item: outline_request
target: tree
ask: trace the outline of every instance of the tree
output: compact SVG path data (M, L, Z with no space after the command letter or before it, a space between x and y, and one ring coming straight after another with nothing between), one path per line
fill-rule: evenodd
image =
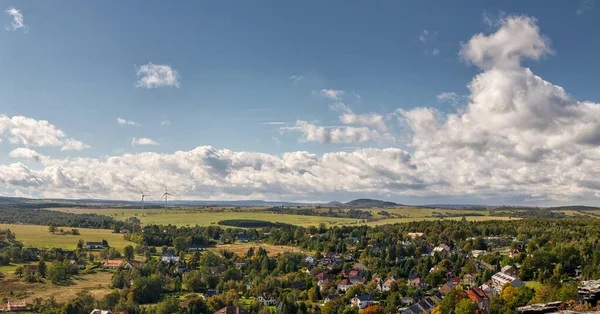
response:
M360 313L363 314L385 314L384 308L382 306L378 305L372 305L367 307Z
M14 274L19 277L22 277L23 273L24 275L24 270L23 266L17 266L14 271Z
M77 248L81 250L82 248L83 250L84 245L84 241L83 239L79 239L77 244Z
M173 297L170 297L159 303L158 304L155 309L155 313L158 314L169 314L178 313L180 309L180 303L177 299Z
M37 271L39 275L43 278L47 277L46 276L47 270L47 266L44 260L40 260L38 264L38 266Z
M472 302L469 298L464 298L457 303L455 310L455 314L473 314L478 308L477 304Z
M204 314L209 313L208 308L208 307L202 298L194 298L188 301L187 312L189 314Z
M133 246L129 245L127 245L124 249L124 253L125 259L129 261L134 259L134 250Z
M57 229L55 225L53 224L52 223L49 227L49 232L53 234L55 233Z

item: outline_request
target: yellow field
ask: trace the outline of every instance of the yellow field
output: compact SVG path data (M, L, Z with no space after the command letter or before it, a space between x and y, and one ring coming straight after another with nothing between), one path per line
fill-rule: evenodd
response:
M122 234L114 234L111 230L103 229L94 229L78 228L80 235L64 235L52 234L48 232L48 226L30 225L6 224L0 224L0 229L11 229L16 235L17 240L23 243L25 247L35 247L40 248L45 247L50 248L54 247L68 249L75 249L80 238L86 241L99 242L105 239L111 247L121 250L126 246L133 243L125 240ZM71 230L65 226L65 230Z
M110 292L109 284L113 273L100 271L95 274L78 275L73 278L71 285L65 286L61 286L55 285L49 282L43 283L28 283L22 280L18 280L11 275L8 276L4 279L0 279L0 299L7 298L13 301L24 301L30 304L36 298L41 298L45 300L51 296L54 296L57 302L65 302L70 300L80 291L87 291L97 299L99 299Z

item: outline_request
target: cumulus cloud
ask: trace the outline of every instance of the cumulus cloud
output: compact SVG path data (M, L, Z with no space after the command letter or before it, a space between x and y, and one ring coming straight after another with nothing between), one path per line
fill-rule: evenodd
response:
M260 124L267 125L283 125L287 124L285 122L277 121L271 121L267 122L264 122Z
M320 95L327 98L334 100L340 100L344 94L344 91L340 90L327 89L324 89L320 90Z
M149 138L144 137L140 138L135 138L135 136L132 140L132 145L159 145L157 142Z
M17 9L13 7L11 7L6 10L5 9L5 13L11 16L13 20L9 26L6 26L6 30L10 30L15 31L19 29L22 29L27 32L28 26L24 24L23 14Z
M469 92L464 109L449 113L443 113L433 108L398 109L396 114L410 134L408 151L397 148L376 149L372 148L328 153L320 155L299 151L276 155L252 152L243 152L204 146L192 150L163 154L149 152L99 158L41 159L41 166L33 170L20 162L0 166L0 186L46 197L137 198L138 188L160 195L165 184L178 187L177 194L186 199L323 199L338 193L371 196L399 195L419 197L455 197L553 202L588 200L593 201L600 198L599 170L600 154L600 103L576 100L561 87L544 80L522 65L523 60L537 60L551 53L549 42L541 33L534 18L520 16L506 16L494 24L495 30L485 34L477 34L463 44L460 55L481 70L468 84ZM331 106L350 124L330 127L302 120L281 129L301 133L301 140L322 143L367 143L387 136L377 126L379 119L367 114L356 114L347 106L339 102Z
M425 42L426 42L429 35L429 31L425 29L423 30L422 30L418 38L419 38L420 41Z
M170 126L171 124L172 123L168 120L163 120L165 121L161 121L160 125L163 126Z
M142 125L134 121L130 120L123 119L121 118L117 118L117 123L120 125L127 125L136 126L140 126Z
M9 156L14 158L18 158L33 159L37 161L40 161L41 157L36 151L31 149L27 148L20 147L13 150L9 153Z
M136 82L136 86L151 89L161 87L180 87L179 78L178 72L167 65L156 65L152 63L148 63L148 64L140 66L136 71L138 77L138 81Z
M45 120L38 120L22 116L17 116L9 117L5 115L0 115L0 136L6 137L11 144L21 144L33 147L62 146L61 150L79 150L90 147L82 142L71 138L67 138L64 132Z

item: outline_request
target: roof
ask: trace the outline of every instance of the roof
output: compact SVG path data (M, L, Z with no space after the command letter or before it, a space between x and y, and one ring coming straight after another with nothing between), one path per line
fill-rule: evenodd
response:
M108 267L121 267L125 266L125 261L121 260L107 260L103 265L103 266Z
M352 284L348 279L344 279L342 280L338 283L338 287L340 285L352 285Z
M227 306L213 313L216 314L248 314L249 312L244 309L239 307L240 306Z
M356 295L355 298L362 302L369 301L374 301L374 300L371 295L367 294L363 294L365 295Z
M102 245L102 242L86 242L86 245Z

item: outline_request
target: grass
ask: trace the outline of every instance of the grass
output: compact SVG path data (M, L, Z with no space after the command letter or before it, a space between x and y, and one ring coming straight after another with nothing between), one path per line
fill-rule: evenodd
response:
M450 214L465 214L468 221L507 220L509 217L497 217L487 216L487 211L464 210L434 209L403 206L393 208L380 208L362 209L372 213L374 217L380 220L372 221L366 223L359 219L342 218L323 216L308 216L268 213L262 212L260 207L242 208L215 207L207 208L197 208L169 209L167 213L164 209L152 209L146 210L146 216L141 218L141 209L97 209L75 208L56 208L50 210L56 210L74 213L92 213L106 215L121 220L136 216L144 224L169 224L179 226L192 226L197 225L202 226L217 225L218 221L230 219L253 219L284 223L302 226L316 226L323 222L326 226L357 225L376 225L426 220L437 220L433 213ZM383 210L389 213L392 217L386 218L378 214ZM467 216L474 213L486 215L486 216ZM327 211L327 208L318 208L317 211ZM463 217L452 217L444 219L460 219Z
M525 281L525 286L526 286L535 290L537 290L541 287L541 283L538 281Z
M235 244L230 244L218 245L214 248L209 248L209 250L215 251L219 251L223 249L235 253L239 255L246 254L248 250L253 246L256 252L260 246L268 251L267 252L269 256L274 256L284 252L300 252L300 249L296 247L279 245L273 245L261 243L260 244L248 243L237 243Z
M75 249L80 238L86 241L99 242L103 239L107 240L110 246L115 248L121 250L126 246L134 243L125 240L122 234L114 234L111 230L103 229L94 229L78 228L80 235L62 235L48 233L48 226L32 225L8 224L0 224L0 229L11 229L16 235L16 239L24 244L25 247L35 247L40 248L42 247L53 248ZM72 228L64 228L69 230Z
M51 296L54 296L57 302L65 302L73 298L79 291L87 291L97 299L101 298L112 291L109 286L112 274L108 272L98 272L94 274L78 275L74 277L70 285L63 286L55 285L48 281L45 283L28 283L22 280L19 280L10 275L1 281L0 288L0 299L5 298L16 301L24 301L30 304L36 298L41 298L45 300Z

